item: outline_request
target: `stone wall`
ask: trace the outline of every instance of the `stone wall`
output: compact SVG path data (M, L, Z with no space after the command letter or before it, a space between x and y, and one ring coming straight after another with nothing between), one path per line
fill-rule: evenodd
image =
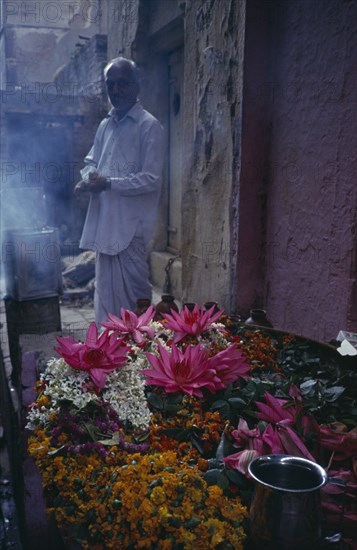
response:
M184 2L173 0L149 2L132 2L124 0L122 4L122 17L116 29L109 27L108 46L109 56L121 54L132 58L139 64L143 77L141 97L143 104L161 120L166 131L168 127L167 98L167 58L169 53L182 44L184 48L184 92L180 102L184 115L183 131L182 194L182 300L202 302L215 300L229 311L235 306L235 291L236 265L237 233L234 229L238 197L235 185L240 160L241 94L244 41L244 2L229 0L223 2L192 0ZM164 185L159 220L159 233L156 239L157 247L165 248L167 193ZM179 24L181 18L182 32Z
M105 99L103 77L103 71L107 61L107 35L96 34L92 38L85 41L72 58L70 62L60 68L56 73L54 80L57 85L64 93L77 95L83 100L88 102L96 103L99 98Z
M110 14L108 20L108 59L110 59L121 55L128 58L134 58L134 53L132 47L134 43L139 23L139 0L122 0L119 2L115 2L115 6L111 2L110 7Z
M89 0L57 0L53 2L23 2L19 0L4 0L2 8L2 22L6 38L6 58L8 69L13 73L7 75L7 82L23 86L27 83L38 82L52 82L57 69L68 62L83 44L83 40L101 32L107 32L107 1L97 0L93 2Z
M183 233L182 251L184 300L203 302L213 300L230 312L235 306L235 284L236 274L238 190L237 186L240 163L242 79L244 52L244 37L245 3L234 0L222 2L186 2L185 21L185 91L184 98L185 118L183 204Z
M80 180L80 170L83 166L84 157L89 151L92 145L95 133L100 122L107 113L109 107L104 88L103 70L107 62L107 35L95 35L82 46L72 60L58 71L55 77L55 84L69 104L72 104L73 111L77 115L72 131L73 144L72 149L73 177L73 185ZM74 242L79 240L81 234L89 200L87 194L82 194L73 199L73 208L71 237Z

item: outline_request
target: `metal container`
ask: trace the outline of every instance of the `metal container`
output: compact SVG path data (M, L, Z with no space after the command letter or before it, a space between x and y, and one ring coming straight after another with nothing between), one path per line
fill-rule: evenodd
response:
M323 539L321 531L321 512L320 489L329 479L324 469L312 461L298 457L283 455L267 455L258 458L251 463L248 468L250 474L257 483L250 514L252 544L257 548L286 550L316 548L322 544L336 541L336 536Z
M18 301L52 297L61 294L62 290L61 257L59 238L57 227L40 230L10 230L6 232L2 244L2 258L4 265L7 297Z

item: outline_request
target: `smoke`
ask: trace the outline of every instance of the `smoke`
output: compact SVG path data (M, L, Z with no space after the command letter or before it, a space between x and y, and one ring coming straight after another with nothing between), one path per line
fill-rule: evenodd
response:
M2 274L6 279L6 287L13 293L13 278L17 278L19 286L26 280L27 290L22 292L30 297L39 291L35 284L44 284L44 293L59 286L55 275L59 258L52 260L47 257L47 251L43 252L44 240L44 229L55 228L55 240L59 237L62 242L70 235L71 219L72 190L76 167L71 161L71 127L65 117L58 115L31 113L24 113L18 112L9 112L5 114L4 134L6 138L6 150L0 164L0 232ZM13 244L22 234L23 242L27 242L24 232L31 234L31 245ZM19 295L19 291L15 288L15 295Z
M1 189L1 227L2 234L13 229L42 229L46 224L46 220L43 187L23 187L15 186Z

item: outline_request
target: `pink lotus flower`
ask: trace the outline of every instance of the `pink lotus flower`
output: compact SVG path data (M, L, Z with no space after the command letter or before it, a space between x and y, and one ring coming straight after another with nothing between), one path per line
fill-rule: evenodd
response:
M230 468L237 470L248 477L248 466L254 459L265 454L275 453L279 454L283 452L278 434L271 425L268 425L262 434L257 426L251 430L244 419L240 418L238 425L237 430L232 431L232 435L235 440L234 446L240 448L244 449L223 459L224 463Z
M211 364L214 364L217 376L220 380L220 384L216 385L216 389L224 389L231 383L237 380L238 377L243 377L250 369L250 365L245 362L245 357L241 350L236 348L235 344L232 345L216 354L210 358Z
M264 452L261 454L285 454L285 450L282 444L278 430L270 424L268 424L265 429L261 436L263 447Z
M279 452L275 449L280 445L282 452L287 454L304 457L313 461L315 460L301 439L292 428L296 423L298 418L301 414L302 404L300 393L296 386L292 386L289 391L289 395L294 398L295 403L290 405L287 400L275 398L269 392L265 392L264 397L266 404L259 402L255 402L258 409L257 417L263 421L270 422L275 433L272 442L275 452ZM310 424L306 415L300 418L300 423L308 429ZM264 441L268 442L267 436ZM278 436L280 443L276 440ZM274 432L270 432L270 436Z
M245 475L249 474L248 473L248 467L251 462L260 456L261 456L259 452L253 449L248 449L235 453L224 458L223 459L224 464L229 468L236 470Z
M306 458L314 462L316 462L315 458L311 454L301 439L294 430L287 425L280 424L277 427L279 437L285 454Z
M244 428L244 422L241 418L237 430L232 433L236 440L235 446L246 447L237 453L230 455L223 459L224 463L229 467L235 469L248 476L248 464L257 457L268 454L285 454L303 457L313 461L315 460L297 434L289 427L285 425L275 426L268 424L262 434L258 428L251 430Z
M289 401L273 397L269 392L265 392L264 396L266 403L255 402L258 409L257 417L269 423L262 433L257 426L251 430L245 420L240 419L236 430L232 431L232 436L235 440L234 446L242 449L238 452L223 459L227 466L248 475L248 464L258 456L269 454L285 454L304 457L315 462L315 459L309 451L302 440L293 428L299 416L304 433L314 427L307 416L300 417L302 405L298 389L293 385L288 394L295 399L295 404L285 407Z
M266 403L257 402L255 403L259 411L257 414L257 417L262 420L273 423L283 422L282 423L291 425L294 423L296 416L296 408L292 406L287 407L288 400L280 399L273 396L268 392L264 392L264 398Z
M98 337L98 331L95 323L93 321L88 328L85 343L78 342L71 337L56 337L59 345L54 348L65 360L72 368L79 370L87 371L97 389L102 390L105 384L107 374L126 363L126 354L130 349L127 345L122 345L123 339L118 340L115 334L109 335L108 331Z
M328 426L320 426L320 442L323 447L335 453L335 460L343 460L349 457L357 457L357 427L347 432L347 428L343 431L342 425L340 426L336 425Z
M154 329L148 326L148 325L155 315L155 310L153 306L150 306L139 318L134 312L121 308L121 319L113 314L108 315L109 322L102 323L102 326L106 327L106 328L127 336L131 336L137 344L142 344L145 340L143 333L146 333L149 338L154 338Z
M166 327L174 331L175 332L174 343L176 343L183 339L186 335L197 336L208 330L211 324L218 320L223 313L223 310L213 313L215 306L212 306L209 310L205 311L201 310L197 304L191 312L186 305L179 313L173 310L172 309L170 314L161 314L166 321Z
M171 393L181 391L189 395L195 395L199 397L204 397L200 388L207 387L211 392L215 392L215 382L219 382L215 369L209 367L206 352L198 346L188 346L183 353L174 343L170 354L160 343L158 349L159 357L147 351L146 355L151 365L151 369L144 369L142 372L145 376L148 385L164 386L166 392Z
M168 392L177 392L181 391L188 394L204 397L200 388L206 388L213 393L225 387L239 376L244 374L249 367L243 361L242 357L234 345L209 358L206 351L198 345L194 346L187 346L183 352L174 343L170 353L159 344L159 357L149 352L146 355L151 365L151 369L147 369L142 371L146 378L147 384L161 386Z
M244 419L240 418L238 424L237 430L232 430L232 436L235 440L234 446L238 448L252 449L256 450L259 454L263 454L263 440L261 436L261 433L258 427L250 429L247 423Z

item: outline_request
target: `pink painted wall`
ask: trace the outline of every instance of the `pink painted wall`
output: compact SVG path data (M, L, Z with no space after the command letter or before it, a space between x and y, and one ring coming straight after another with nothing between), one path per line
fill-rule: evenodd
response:
M264 308L266 208L268 185L267 159L269 154L270 133L268 117L271 101L266 91L266 84L271 79L269 64L269 3L261 0L250 0L247 4L245 30L243 96L241 143L239 170L239 189L237 199L237 284L237 311L243 320L247 318L251 308Z
M357 2L336 0L322 1L309 1L293 0L288 2L273 2L270 15L271 33L270 79L265 88L270 100L269 118L271 123L266 219L265 272L264 305L275 326L323 340L334 339L341 328L357 332L356 245L357 187L356 183L357 121L356 98L357 72L356 30Z

